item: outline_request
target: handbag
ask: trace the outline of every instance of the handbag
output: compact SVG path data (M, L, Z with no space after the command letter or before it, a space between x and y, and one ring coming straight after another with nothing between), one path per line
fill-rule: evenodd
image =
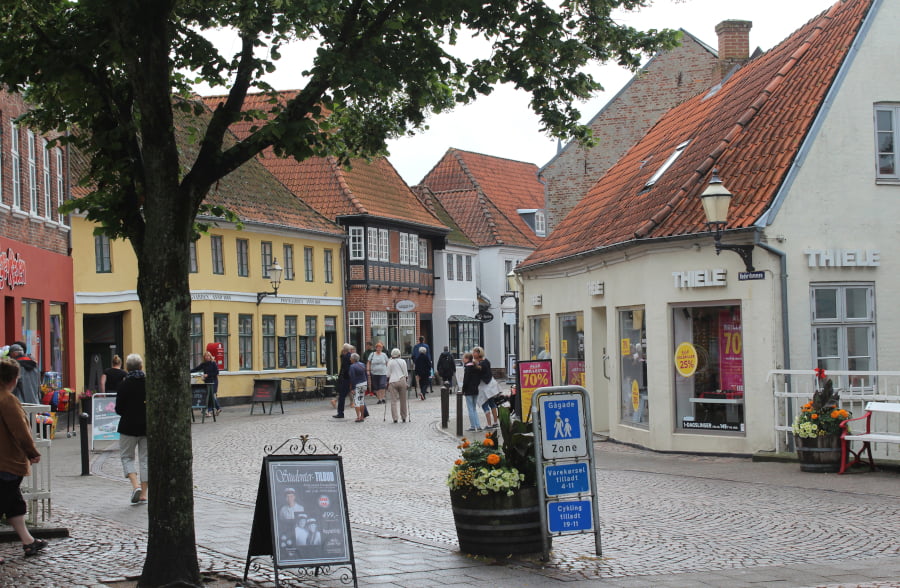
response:
M490 399L496 396L500 393L499 386L496 379L492 378L488 383L482 382L479 383L479 391L480 395L483 395L486 399Z

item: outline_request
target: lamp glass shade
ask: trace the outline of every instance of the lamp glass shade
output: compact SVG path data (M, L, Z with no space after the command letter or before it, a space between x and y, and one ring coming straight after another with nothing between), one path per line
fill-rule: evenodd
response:
M719 182L711 182L700 196L708 224L725 224L727 220L730 203L733 195Z
M514 270L510 270L510 272L506 276L506 292L516 292L516 287L515 278L516 276Z
M269 268L269 276L272 284L277 288L280 284L282 280L283 268L278 264L277 259L273 259L273 263Z

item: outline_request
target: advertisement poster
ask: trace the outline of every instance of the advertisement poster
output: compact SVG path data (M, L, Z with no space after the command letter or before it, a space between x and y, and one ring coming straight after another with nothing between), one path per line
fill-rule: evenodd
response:
M115 411L116 398L116 394L98 394L91 396L92 410L92 442L98 440L110 441L119 440L119 434L117 430L120 417Z
M544 360L522 361L518 362L519 391L523 417L526 422L531 418L531 414L530 409L534 392L539 388L552 386L552 371L551 360Z
M337 459L279 459L275 455L267 463L275 563L281 567L298 566L321 563L347 562L351 559L346 509L343 490L342 470Z
M720 374L720 386L723 391L744 392L742 352L742 331L740 314L729 311L722 311L719 315L719 352Z
M584 360L568 360L567 365L567 385L571 385L584 386L585 380L585 364Z

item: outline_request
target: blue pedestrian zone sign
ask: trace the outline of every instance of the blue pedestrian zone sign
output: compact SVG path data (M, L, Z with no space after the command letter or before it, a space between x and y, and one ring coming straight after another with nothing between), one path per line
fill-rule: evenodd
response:
M589 492L590 488L589 472L588 463L582 461L582 463L547 466L544 471L545 475L545 488L548 496L557 496L569 494L585 493Z
M563 501L547 503L548 525L550 533L578 532L591 531L593 527L592 505L590 500L581 500L579 501Z
M575 394L561 394L540 397L540 407L542 423L542 453L545 460L570 458L587 456L587 445L584 427L582 396Z

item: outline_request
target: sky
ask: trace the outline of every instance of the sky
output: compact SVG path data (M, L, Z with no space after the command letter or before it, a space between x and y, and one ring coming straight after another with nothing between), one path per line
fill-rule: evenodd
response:
M389 141L389 160L409 185L417 185L450 147L534 164L541 168L555 155L558 143L541 132L538 118L529 110L527 93L504 86L498 88L489 96L479 98L473 103L430 118L427 123L429 128L412 137L405 137ZM766 52L814 17L834 4L838 0L653 0L652 5L637 12L621 12L617 17L618 21L642 30L667 28L684 29L715 49L718 44L714 26L723 20L736 19L753 21L750 37L751 53L757 46ZM585 122L595 115L630 79L631 73L615 65L597 66L589 69L605 89L592 99L577 106ZM266 78L277 90L297 89L296 66L292 66L292 61L302 62L311 47L299 45L285 52L277 71Z

